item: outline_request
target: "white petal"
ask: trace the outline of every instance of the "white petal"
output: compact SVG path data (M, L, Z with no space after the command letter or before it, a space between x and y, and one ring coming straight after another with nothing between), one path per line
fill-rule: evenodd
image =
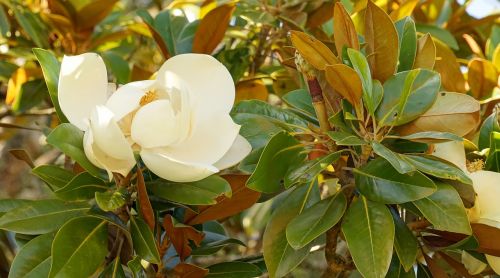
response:
M493 269L495 273L500 275L500 257L490 256L492 255L486 255L486 260L487 258L488 263L492 269Z
M186 161L196 163L207 164L212 165L223 157L229 150L239 132L240 126L234 123L230 116L227 114L215 114L210 117L205 119L202 123L197 124L193 129L190 137L184 141L166 148L170 157L180 161Z
M143 148L150 148L166 146L177 140L178 134L176 118L173 109L169 100L156 100L140 108L134 116L131 127L131 136L133 140Z
M247 156L251 152L252 148L250 144L245 138L238 134L231 147L225 155L218 161L213 165L221 170L231 167L237 164Z
M480 217L482 219L486 219L498 222L500 222L500 207L498 199L500 195L500 173L488 171L477 171L470 174L470 178L472 179L473 183L474 190L477 194L476 199L476 206L478 206Z
M92 130L94 137L94 141L97 146L108 155L117 159L129 160L133 159L133 153L132 148L114 119L113 114L109 109L104 106L96 106L94 110L92 111L90 121L90 127Z
M58 91L58 97L59 103L63 112L70 122L82 130L86 129L85 121L90 115L92 108L98 105L103 105L107 99L107 93L108 87L106 67L102 59L98 54L92 53L86 53L75 56L65 56L62 61L59 78Z
M84 133L84 150L87 157L94 165L107 171L110 181L112 178L112 173L115 172L120 174L126 177L130 171L134 166L136 162L134 157L124 160L114 158L108 155L94 143L94 136L91 129L90 129Z
M143 149L141 152L141 157L146 166L155 174L164 179L176 182L191 182L200 180L218 172L218 169L211 165L195 163L187 163L173 159L159 149Z
M225 114L229 113L233 105L235 97L235 87L231 75L224 65L211 56L203 54L181 54L168 59L162 66L158 72L157 78L158 84L168 84L166 72L173 72L186 82L192 97L196 99L196 107L194 107L197 114L202 119L215 113L220 113Z
M476 275L482 272L487 266L488 265L484 263L468 253L469 252L463 251L462 252L461 260L468 272L472 275Z
M440 143L434 145L433 155L448 161L454 164L461 169L467 173L464 145L462 141L452 141L448 142Z
M106 105L113 113L115 117L116 121L118 121L131 112L138 108L140 100L149 89L151 89L155 82L154 80L147 80L143 81L138 81L129 83L119 87L111 96L107 101Z

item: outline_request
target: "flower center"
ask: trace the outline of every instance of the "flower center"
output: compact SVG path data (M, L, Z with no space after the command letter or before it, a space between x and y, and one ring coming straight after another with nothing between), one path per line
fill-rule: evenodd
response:
M149 91L143 96L142 96L139 102L139 103L141 107L154 101L159 99L159 96L155 89Z

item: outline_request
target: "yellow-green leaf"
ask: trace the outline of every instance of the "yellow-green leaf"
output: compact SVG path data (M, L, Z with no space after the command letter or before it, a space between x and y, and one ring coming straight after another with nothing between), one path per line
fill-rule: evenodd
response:
M418 39L417 44L417 51L413 67L415 69L420 68L433 70L436 59L436 47L432 39L431 35L428 33L422 37Z

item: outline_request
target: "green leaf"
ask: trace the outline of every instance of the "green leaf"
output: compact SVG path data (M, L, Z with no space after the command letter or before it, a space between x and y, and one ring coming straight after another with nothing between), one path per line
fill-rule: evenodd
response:
M486 160L485 169L490 171L499 172L500 172L500 132L492 132L490 135L490 148L488 156Z
M98 168L89 161L83 149L83 132L73 125L68 123L60 125L49 134L47 138L47 142L57 148L80 164L87 171L94 176L98 177L102 176L99 168Z
M328 155L304 162L303 164L299 164L298 167L292 168L287 172L284 180L285 188L288 188L296 184L308 183L315 179L320 173L330 165L336 161L340 158L342 152L340 151Z
M95 192L95 198L96 202L100 209L104 211L113 211L121 207L126 204L125 192L122 190L117 190L115 191L101 192L99 191Z
M209 273L205 278L249 278L258 277L262 275L262 271L258 267L253 264L244 262L232 261L234 262L225 262L212 265L208 267Z
M438 142L445 141L460 141L464 140L459 136L455 135L456 134L445 132L426 131L422 132L419 132L404 136L399 137L397 138L408 140L419 142L438 141Z
M372 94L374 107L374 111L377 109L381 102L383 98L384 94L384 88L379 80L375 79L372 79ZM372 116L374 113L373 111L373 113Z
M107 65L111 70L115 77L118 84L125 84L129 82L131 72L130 67L127 61L118 54L111 51L103 52L102 56Z
M372 278L385 277L390 264L393 251L393 246L395 230L393 219L389 210L385 205L375 202L370 201L363 197L361 197L352 203L345 216L341 228L346 240L348 247L358 271L366 278Z
M14 5L12 10L17 21L22 28L24 32L28 34L28 35L38 47L44 48L48 48L49 46L47 33L46 26L37 13L34 13L28 9L25 8L21 5Z
M409 122L415 119L425 112L431 107L435 100L441 84L439 73L424 69L415 69L409 71L401 72L396 74L387 80L384 84L384 97L377 111L376 116L380 124L388 126L393 125L398 126Z
M329 131L325 133L338 145L352 146L363 145L368 144L363 139L353 134L341 131Z
M425 266L419 263L417 267L417 278L433 278L433 277L429 269Z
M391 204L404 203L409 201L421 199L435 192L436 188L434 182L419 172L415 172L410 175L401 174L396 171L387 160L381 158L377 158L361 168L354 169L355 183L360 192L369 199L374 201Z
M120 262L120 255L113 260L113 263L109 264L99 276L99 278L125 278L127 277Z
M92 217L79 217L68 222L57 232L52 245L52 263L50 271L49 278L56 277L72 277L76 278L80 277L85 278L90 277L99 267L108 253L107 243L108 237L108 231L106 221Z
M472 185L472 181L467 174L453 164L445 160L438 158L434 156L423 154L405 155L406 160L412 164L420 171L432 176L439 178L451 180L456 180L466 184Z
M64 202L60 200L40 200L14 209L0 217L0 229L8 230L13 232L33 235L51 232L56 230L70 219L83 215L89 208L88 204L79 202Z
M459 48L458 44L454 36L447 30L434 25L418 23L416 25L416 31L423 34L430 33L434 39L438 39L454 50L458 50Z
M103 192L109 189L109 187L105 185L104 181L100 179L93 176L86 172L82 172L73 178L68 184L54 192L57 197L64 200L71 201L86 200L94 198L96 192Z
M146 278L146 275L143 268L141 264L141 259L139 256L135 256L134 258L127 263L128 268L130 269L134 278Z
M243 242L237 239L232 238L228 238L224 236L223 239L217 240L206 240L206 238L202 241L201 246L193 250L192 254L190 255L197 256L204 256L211 255L216 253L223 248L227 246L232 244L236 244L242 246L246 246ZM205 236L207 236L207 232L205 232ZM217 239L219 238L218 236Z
M286 236L289 244L295 249L299 249L304 247L336 224L341 218L343 216L347 206L347 201L343 193L339 191L339 193L323 200L306 209L299 215L291 220L286 229Z
M490 136L491 132L500 132L500 124L498 115L499 115L497 111L495 110L492 114L485 119L480 129L480 132L478 142L478 146L479 150L482 150L490 147Z
M191 205L211 205L216 203L215 199L220 196L224 195L231 198L232 192L229 183L224 179L216 175L212 175L202 180L194 182L174 182L163 180L159 180L146 183L147 187L155 196L171 201L182 204Z
M34 200L16 199L0 199L0 214L2 214L10 211L19 207L30 205L31 203L35 202Z
M51 165L41 165L31 170L33 171L31 172L41 179L52 189L62 188L74 178L75 174L70 171L57 166Z
M380 143L375 141L374 140L371 144L374 152L388 161L400 174L404 174L415 171L417 169L411 164L405 160L405 157L400 154L394 152L389 149Z
M0 81L3 81L7 83L10 78L15 71L19 68L16 64L11 63L7 61L2 61L4 60L0 61ZM0 13L0 17L1 19L1 15ZM1 10L1 5L0 8Z
M305 120L296 114L288 110L277 107L262 101L256 100L245 100L238 103L233 109L231 113L233 116L239 114L245 113L246 114L255 114L263 116L269 119L286 125L292 127L296 126L303 127L307 127L309 122Z
M401 264L397 256L393 254L393 257L386 278L415 278L415 273L413 269L412 267L407 273L404 268Z
M20 113L24 112L40 104L44 99L47 92L44 80L38 79L34 79L36 80L31 80L24 83L21 86L19 93L12 104L12 110L16 115Z
M47 277L50 271L51 259L51 247L54 237L54 233L49 233L37 237L24 245L19 251L15 257L9 272L9 278L28 278Z
M246 186L257 191L267 193L273 193L279 191L282 186L282 181L287 171L296 164L299 163L305 159L305 155L301 153L305 150L294 137L285 132L281 132L273 136L263 151L259 161L255 170L248 180ZM274 169L271 171L268 169Z
M358 74L361 79L362 86L363 90L362 98L364 104L368 111L370 115L374 115L378 100L377 101L377 96L373 94L373 87L370 69L366 58L361 52L354 49L347 49L348 56L351 63L354 69Z
M316 186L314 183L309 186L300 186L284 194L288 194L280 203L272 214L264 233L263 238L263 253L267 268L270 278L282 277L297 267L308 254L311 247L310 245L298 250L293 249L289 244L286 237L286 228L289 222L305 208L309 207L309 203L318 197L312 189Z
M435 229L470 235L472 232L464 206L456 190L450 185L443 183L436 183L437 191L431 195L422 199L413 202L413 203L425 217L428 221L432 223Z
M272 120L263 116L245 113L240 114L233 115L233 119L236 123L241 125L240 131L240 135L246 138L252 146L254 151L265 146L274 135L284 130L283 128L276 124L272 122Z
M0 6L0 38L3 37L5 38L8 31L9 33L11 26L6 13L3 7L4 6Z
M314 108L312 104L312 99L308 91L304 89L297 89L286 94L281 98L289 105L300 111L307 116L315 118L316 114Z
M53 105L56 111L57 116L61 122L67 123L68 121L61 109L59 104L58 97L58 83L60 68L60 64L54 54L50 51L38 48L34 48L33 51L42 69L44 77L49 93L50 98Z
M141 258L151 263L158 264L161 260L155 241L154 236L151 230L147 224L141 219L136 217L131 217L130 222L130 227L132 239L133 241L134 249Z
M404 268L405 272L411 270L415 261L417 257L418 249L418 242L416 238L406 224L401 218L395 210L391 210L395 226L395 233L394 248L396 252L399 259L398 261Z
M395 26L398 33L400 50L399 55L399 59L398 72L404 71L412 69L416 54L417 48L417 39L415 23L411 17L406 17L402 19L395 22Z

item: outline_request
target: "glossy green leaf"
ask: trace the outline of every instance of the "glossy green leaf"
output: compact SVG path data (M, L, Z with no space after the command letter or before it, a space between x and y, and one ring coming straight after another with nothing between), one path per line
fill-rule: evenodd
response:
M45 25L40 17L38 13L34 13L29 10L21 5L14 5L12 10L17 21L22 28L25 33L33 40L37 47L46 48L50 47L49 46L47 32Z
M28 278L47 277L50 271L51 259L51 247L54 237L54 233L49 233L37 237L27 243L21 248L15 257L9 272L9 278Z
M133 276L133 278L146 278L146 275L143 268L141 264L141 259L139 256L136 256L126 264L131 271Z
M413 202L413 203L425 217L428 221L432 223L435 229L470 235L472 232L463 203L455 189L450 185L442 183L436 183L437 191L431 195L422 199Z
M421 199L435 192L436 188L434 182L419 172L412 173L412 175L398 173L391 165L388 161L382 158L377 158L361 168L354 169L355 183L360 192L369 199L374 201L391 204L404 203L409 201Z
M216 237L215 240L210 240L206 238L202 241L201 246L193 250L192 254L190 255L197 256L204 256L211 255L216 253L223 248L229 245L236 244L242 246L246 246L243 242L237 239L225 237L224 235L223 239L219 239L219 237ZM204 236L207 236L206 232Z
M65 186L70 180L74 178L75 174L70 171L57 166L51 165L41 165L32 169L32 173L37 176L49 185L50 188L55 189L61 188Z
M401 139L410 140L418 142L429 142L429 141L433 142L456 141L462 141L463 139L459 136L456 135L452 133L444 132L425 131L423 132L419 132L404 136L398 137Z
M361 52L354 49L347 49L348 56L351 63L354 69L358 74L361 79L362 86L363 90L362 98L365 106L370 114L373 115L375 111L377 102L378 102L377 97L373 93L373 87L370 69L366 58Z
M147 187L154 195L164 199L178 203L190 205L210 205L216 203L215 199L220 196L224 195L231 198L232 192L229 183L224 179L216 175L212 175L202 180L194 182L174 182L163 180L159 180L152 182L146 183Z
M113 211L123 206L127 202L124 194L126 193L121 190L118 190L114 191L110 191L104 192L98 191L94 193L96 202L100 209L104 211Z
M3 6L0 6L0 37L6 37L8 31L9 33L11 26L6 13Z
M344 194L341 191L340 193L325 199L304 210L301 214L291 220L286 229L286 235L288 242L294 249L298 249L302 248L324 233L336 224L344 214L347 205L347 201Z
M421 264L418 264L417 269L417 278L433 278L433 277L429 269L425 266Z
M405 155L406 160L412 164L420 171L429 175L439 178L451 180L456 180L466 184L472 185L472 181L466 173L465 173L459 168L445 160L438 158L434 156L424 154L414 155Z
M376 110L382 101L384 93L384 88L379 80L375 79L372 79L372 94L373 102L374 108L373 106L374 111ZM373 111L373 113L372 116L374 113Z
M17 115L35 107L41 103L45 98L47 94L47 90L44 81L40 79L31 80L26 82L22 84L17 96L11 106L12 111Z
M84 203L64 202L60 200L41 200L18 207L8 212L1 217L0 218L0 229L8 230L13 232L33 235L46 233L54 231L60 227L67 221L75 217L81 216L89 209L88 205Z
M363 139L354 134L349 133L341 131L328 131L327 134L337 145L353 146L364 145L368 143L363 140Z
M60 63L52 52L50 51L39 48L34 48L33 51L42 69L44 77L49 93L50 98L53 105L56 111L58 117L61 122L68 122L60 107L57 95L58 95L58 84L60 68Z
M478 142L478 146L479 150L482 150L490 147L490 141L491 135L490 137L491 132L495 131L496 132L500 132L500 125L499 118L497 110L495 110L492 114L485 119L480 129L480 132Z
M263 236L263 253L267 268L270 278L282 277L298 266L309 253L310 245L298 250L293 249L289 244L286 237L286 228L289 222L305 208L309 207L311 202L319 197L317 190L315 193L312 189L316 186L312 184L309 186L300 186L283 194L288 194L280 203L276 208L271 217L268 223Z
M99 278L125 278L127 277L120 262L120 257L116 257L111 264L109 264L99 276Z
M305 159L305 155L301 153L305 150L294 137L285 132L281 132L272 137L272 138L264 149L255 170L248 180L246 186L259 192L270 193L277 192L282 186L282 182L287 172L292 167ZM272 167L273 171L269 171Z
M102 56L107 66L112 72L115 77L118 84L125 84L129 82L131 72L130 67L127 61L118 54L110 51L102 53Z
M393 252L393 248L395 229L393 220L388 208L384 205L379 203L370 201L363 197L361 197L352 203L345 216L341 228L346 240L348 247L358 271L366 278L381 278L385 276L389 268Z
M393 257L386 278L415 278L415 272L413 268L406 272L404 268L401 264L397 256L393 254Z
M312 103L312 99L308 91L304 89L297 89L286 94L281 98L289 105L309 116L312 117L316 117L315 111L313 106Z
M406 224L397 213L395 210L391 210L395 226L395 233L394 248L399 259L398 261L404 268L404 272L411 270L414 263L417 257L418 249L419 247L417 239L413 234Z
M96 192L103 192L109 189L109 187L105 185L104 181L91 175L87 172L83 172L76 176L69 182L63 187L59 189L54 192L57 197L61 199L69 201L86 200L94 198Z
M401 174L403 174L415 171L417 169L413 165L406 160L405 157L399 154L392 151L379 142L373 141L371 144L374 152L385 159Z
M107 243L108 235L107 223L103 220L92 217L79 217L68 222L57 232L52 245L52 263L50 271L49 278L58 277L63 277L86 278L91 276L99 267L108 253Z
M308 183L315 179L320 173L330 165L339 159L341 155L341 152L336 152L328 155L311 160L306 161L302 164L300 164L296 167L289 170L286 174L284 181L285 188L288 188L296 184Z
M91 174L97 177L101 176L99 167L98 168L89 161L83 149L83 132L73 125L68 123L60 125L49 134L47 138L47 142L57 148L80 164L81 166Z
M383 125L401 125L412 121L425 112L431 107L435 100L440 87L440 77L438 73L424 69L415 69L409 71L401 72L388 79L384 84L384 96L376 114L377 120Z
M490 135L490 150L488 156L486 160L485 169L490 171L499 172L500 172L500 132L492 132Z
M429 33L431 34L433 38L437 38L451 48L455 50L458 50L459 48L458 44L454 36L447 30L443 28L441 28L435 25L417 23L416 26L416 31L424 34Z
M0 61L0 81L7 82L15 71L20 67L15 64L11 63L7 61ZM0 8L1 10L1 6ZM1 17L1 13L0 16Z
M205 278L252 278L261 276L262 272L259 267L255 266L254 264L243 262L234 261L232 262L225 262L212 265L208 267L209 273Z
M141 258L151 263L158 264L161 260L155 241L154 236L151 230L148 226L141 218L131 217L130 222L130 227L132 239L133 241L134 249Z
M402 19L395 22L395 26L398 33L400 50L399 55L399 59L398 72L404 71L412 69L416 54L417 48L417 39L415 23L411 17L406 17Z
M34 202L36 202L34 200L18 199L0 199L0 215L4 213L8 212L12 210L20 207L29 205Z
M256 100L246 100L240 102L234 106L231 113L233 116L239 114L243 113L248 114L255 114L263 116L268 118L274 121L277 121L290 126L291 127L295 126L308 127L308 121L307 121L296 114L288 110L277 107L262 101Z

